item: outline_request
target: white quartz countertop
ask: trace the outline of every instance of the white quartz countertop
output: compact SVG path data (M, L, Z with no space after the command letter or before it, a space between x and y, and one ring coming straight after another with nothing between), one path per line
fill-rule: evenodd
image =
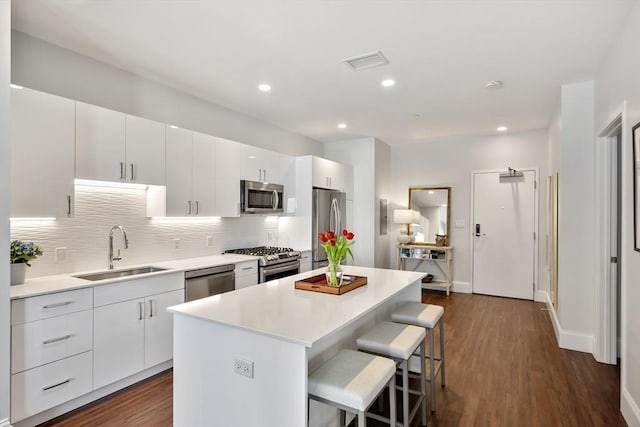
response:
M175 313L251 331L311 347L314 343L375 308L425 275L425 273L349 266L344 266L345 274L364 276L368 277L368 284L342 295L337 295L294 289L294 281L325 272L324 268L214 296L171 307L167 310Z
M235 264L251 260L257 260L258 257L243 255L215 255L193 258L148 263L137 265L119 266L113 270L115 271L145 266L161 267L167 270L95 281L77 278L73 276L90 274L106 270L98 270L68 273L59 275L38 277L27 279L24 284L10 286L10 299L24 298L49 293L96 286L130 280L191 270L228 264Z

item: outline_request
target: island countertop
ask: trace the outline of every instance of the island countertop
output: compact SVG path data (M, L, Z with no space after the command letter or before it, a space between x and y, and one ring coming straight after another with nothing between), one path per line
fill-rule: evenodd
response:
M307 278L325 272L324 268L276 280L255 286L194 301L168 308L174 313L249 331L311 347L319 340L336 331L376 308L410 285L423 277L425 273L349 266L344 266L345 275L367 276L368 281L367 285L341 295L337 295L294 289L294 281Z

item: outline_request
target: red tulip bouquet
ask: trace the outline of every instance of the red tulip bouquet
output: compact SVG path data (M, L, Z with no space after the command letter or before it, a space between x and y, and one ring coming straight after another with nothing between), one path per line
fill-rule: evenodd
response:
M350 247L354 242L354 234L346 229L343 229L341 235L336 235L333 231L328 231L324 233L319 233L319 237L326 252L329 264L326 275L328 286L340 286L342 282L342 273L340 263L346 258L347 254L353 259L353 254Z

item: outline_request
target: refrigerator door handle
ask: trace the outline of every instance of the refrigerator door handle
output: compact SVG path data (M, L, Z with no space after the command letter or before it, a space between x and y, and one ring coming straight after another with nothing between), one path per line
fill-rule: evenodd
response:
M330 230L337 234L340 233L338 229L340 225L339 222L340 220L339 215L339 207L337 199L333 198L331 202L330 219Z

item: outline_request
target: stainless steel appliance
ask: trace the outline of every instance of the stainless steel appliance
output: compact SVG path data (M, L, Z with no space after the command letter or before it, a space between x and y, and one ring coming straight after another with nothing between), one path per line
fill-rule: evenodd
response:
M312 257L314 269L324 267L328 264L326 253L318 238L318 233L329 231L339 234L346 225L346 193L337 191L313 188L312 234Z
M255 181L241 180L241 192L240 201L242 213L283 213L283 186L276 184Z
M226 292L235 290L235 283L234 264L225 265L194 270L185 271L185 301L190 301Z
M284 277L299 273L301 252L289 248L265 246L227 250L226 249L225 253L255 256L259 257L258 261L259 271L259 283Z

